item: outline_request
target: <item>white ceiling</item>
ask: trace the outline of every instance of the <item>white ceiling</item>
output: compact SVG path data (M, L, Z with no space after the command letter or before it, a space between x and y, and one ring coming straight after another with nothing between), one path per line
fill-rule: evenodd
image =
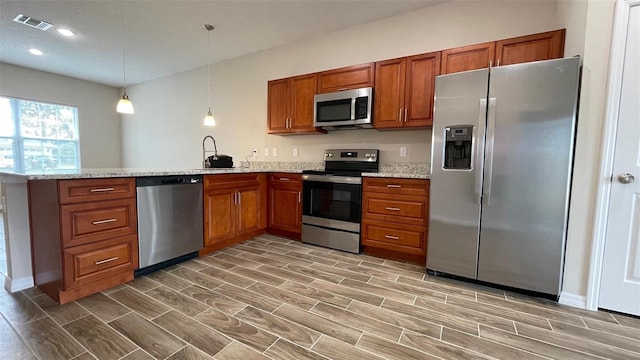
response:
M447 0L204 0L197 1L179 0L162 1L154 0L125 0L124 4L126 64L127 85L138 83L203 66L288 43L303 41L319 35L439 3ZM0 61L113 86L123 86L122 49L121 0L82 1L46 0L0 0ZM51 23L55 26L45 32L12 21L19 13ZM73 31L77 35L67 39L55 31L59 26ZM216 27L210 34L210 47L203 24L211 24ZM27 50L32 47L42 50L45 54L39 57L32 55Z

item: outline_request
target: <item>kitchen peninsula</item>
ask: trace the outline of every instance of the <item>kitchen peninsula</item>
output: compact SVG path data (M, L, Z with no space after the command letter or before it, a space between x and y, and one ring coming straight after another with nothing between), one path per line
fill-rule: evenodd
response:
M138 265L138 245L135 190L135 177L178 175L203 175L205 192L204 213L204 237L202 254L219 249L269 231L268 204L272 200L267 191L269 185L267 173L301 173L303 169L319 167L321 163L254 163L251 168L214 169L84 169L78 172L25 174L0 173L0 179L5 206L4 216L10 268L4 287L13 292L36 285L59 302L64 303L133 279L133 271ZM428 179L428 167L424 164L389 164L381 167L381 172L362 174L371 177L399 177L419 179ZM234 185L245 198L241 209L220 209L233 206L234 195L225 195L225 183ZM220 242L208 243L216 229L223 229L226 234ZM248 211L235 220L231 214L238 211ZM245 194L243 184L253 183L251 190Z

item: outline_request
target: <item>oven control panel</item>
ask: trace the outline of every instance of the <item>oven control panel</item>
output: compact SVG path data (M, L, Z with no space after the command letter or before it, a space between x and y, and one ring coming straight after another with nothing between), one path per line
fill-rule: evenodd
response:
M326 149L324 155L325 161L356 161L377 162L379 154L379 149Z

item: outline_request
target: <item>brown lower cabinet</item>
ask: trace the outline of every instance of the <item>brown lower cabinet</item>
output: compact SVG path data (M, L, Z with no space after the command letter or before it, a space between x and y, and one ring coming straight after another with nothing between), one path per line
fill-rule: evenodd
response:
M301 239L302 209L302 179L300 174L284 173L271 173L269 176L269 193L268 232L274 234L298 240Z
M428 226L429 181L422 179L377 178L364 177L363 184L361 242L363 252L380 257L407 261L422 265L426 263L426 257Z
M135 178L106 178L102 179L57 180L32 180L28 182L31 241L32 245L32 260L35 285L55 300L62 304L120 284L133 279L134 275L133 270L138 267L138 246Z
M261 234L265 233L267 220L266 211L266 203L267 199L266 192L266 174L260 173L209 175L205 176L203 183L204 203L204 246L200 253L201 255L215 251Z

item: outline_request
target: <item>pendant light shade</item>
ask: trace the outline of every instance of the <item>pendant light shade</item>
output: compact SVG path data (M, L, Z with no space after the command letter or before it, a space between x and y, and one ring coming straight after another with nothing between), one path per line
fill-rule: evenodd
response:
M211 111L211 90L210 69L210 65L207 65L207 71L208 99L209 109L207 115L205 116L203 124L210 127L216 126L215 120ZM210 52L210 33L215 27L209 24L205 24L204 26L207 31L207 51Z
M118 113L129 114L134 114L134 110L132 102L130 101L128 96L125 91L122 97L117 104L117 111Z
M134 114L134 108L132 102L130 101L126 91L126 82L125 49L124 34L125 30L124 19L124 0L121 0L121 15L122 55L123 81L123 93L122 98L118 101L116 109L118 113L129 114Z
M207 114L204 119L204 125L207 126L212 126L210 127L216 126L215 118L214 118L210 109L209 110Z

